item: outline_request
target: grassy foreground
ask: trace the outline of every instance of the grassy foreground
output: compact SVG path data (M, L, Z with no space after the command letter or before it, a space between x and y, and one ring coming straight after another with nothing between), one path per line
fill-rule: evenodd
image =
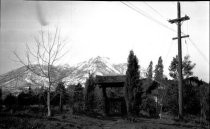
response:
M23 111L25 112L17 112L13 114L8 113L10 112L4 113L0 113L0 129L208 129L210 126L207 124L201 124L193 120L183 122L179 122L168 118L158 119L140 118L136 118L136 122L131 122L123 118L119 117L97 117L99 118L82 115L72 115L72 113L68 112L62 113L58 113L53 116L49 118L41 116L42 115L36 114L36 115L29 112Z

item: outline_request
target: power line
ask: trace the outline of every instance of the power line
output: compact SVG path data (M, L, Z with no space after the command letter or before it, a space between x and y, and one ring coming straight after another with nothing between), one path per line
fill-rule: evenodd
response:
M160 14L162 13L160 13L154 8L150 5L148 3L144 2L148 7L149 7L161 17L164 19L167 19L162 15Z
M155 22L160 25L174 32L178 32L177 31L167 26L159 21L155 19L151 16L147 14L147 16L144 11L136 7L132 4L130 3L132 5L128 5L127 3L120 1L120 2L128 7L133 10L147 18L153 21L154 22Z
M177 31L169 27L163 23L152 17L151 15L147 14L149 19L153 20L153 21L162 26L174 32L178 32ZM145 12L132 4L133 3L130 3L132 6L141 11L145 13L147 12ZM166 19L166 21L167 21L167 20Z
M120 1L123 4L140 14L146 17L146 18L149 18L150 20L153 20L153 19L151 19L149 16L146 16L149 14L146 15L146 14L144 14L145 12L143 10L141 10L136 7L132 3L128 3L131 4L131 5L126 4L125 2ZM131 5L133 5L131 6ZM132 7L132 6L134 6ZM139 10L140 10L140 11Z
M166 63L167 61L168 56L171 51L171 49L173 45L173 40L171 40L171 44L170 44L169 48L165 57Z
M120 1L120 2L128 7L133 10L147 18L153 21L154 22L155 22L160 25L172 31L177 33L177 31L165 25L159 21L155 19L151 16L148 14L147 14L142 10L136 7L131 3L130 4L132 5L128 5L127 3ZM207 58L205 56L199 49L190 37L189 39L192 43L193 45L199 53L205 60L206 61L208 62ZM184 32L180 32L184 35L186 34Z
M198 52L208 64L209 64L208 60L204 54L203 54L201 50L200 52L200 50L196 45L190 37L189 39Z
M132 5L129 5L124 2L120 1L120 2L130 8L138 13L139 13L149 19L153 21L154 22L155 22L160 25L176 33L177 33L177 30L173 30L175 29L169 27L161 22L153 18L151 15L147 14L145 13L147 12L145 12L132 4L133 3L129 3ZM183 32L180 33L185 34Z
M191 42L198 52L209 65L208 59L207 58L197 46L193 40L189 37L190 38L188 38L190 42ZM188 21L187 23L187 32L188 30ZM181 32L183 35L187 35L185 33ZM188 49L188 48L187 47L187 49Z
M188 45L186 39L185 41L187 53L188 56L189 54Z

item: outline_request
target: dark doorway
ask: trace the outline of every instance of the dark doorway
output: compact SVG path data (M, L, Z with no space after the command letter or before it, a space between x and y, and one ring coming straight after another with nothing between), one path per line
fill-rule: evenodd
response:
M108 115L111 116L122 116L126 115L126 106L125 102L124 97L119 97L121 98L109 98L108 104L109 102L108 106L109 104L108 109Z
M101 88L102 88L103 95L105 107L104 110L105 114L109 116L121 116L126 115L126 105L123 92L123 89L125 81L125 76L123 75L117 76L96 76L96 84Z

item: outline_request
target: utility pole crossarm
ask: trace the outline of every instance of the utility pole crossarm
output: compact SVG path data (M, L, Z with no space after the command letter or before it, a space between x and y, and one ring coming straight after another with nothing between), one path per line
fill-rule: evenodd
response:
M171 24L183 21L191 19L190 18L190 17L186 15L185 16L185 17L178 18L176 19L168 20Z
M183 35L185 36L181 36L181 38L186 38L190 36L188 35ZM174 40L178 39L178 37L173 37L175 38L171 38Z

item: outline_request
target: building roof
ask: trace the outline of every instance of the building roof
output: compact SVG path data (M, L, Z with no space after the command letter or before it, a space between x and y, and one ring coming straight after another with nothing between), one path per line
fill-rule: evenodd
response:
M102 76L96 75L95 79L95 83L101 85L103 87L121 87L125 86L121 84L125 83L126 79L126 75L122 75L108 76ZM159 84L159 82L153 81L150 82L145 78L139 80L141 81L143 90L149 92L147 93L152 93L150 92L158 88Z
M106 83L124 83L126 79L126 76L125 75L121 75L109 76L102 76L96 75L96 82L97 84Z

